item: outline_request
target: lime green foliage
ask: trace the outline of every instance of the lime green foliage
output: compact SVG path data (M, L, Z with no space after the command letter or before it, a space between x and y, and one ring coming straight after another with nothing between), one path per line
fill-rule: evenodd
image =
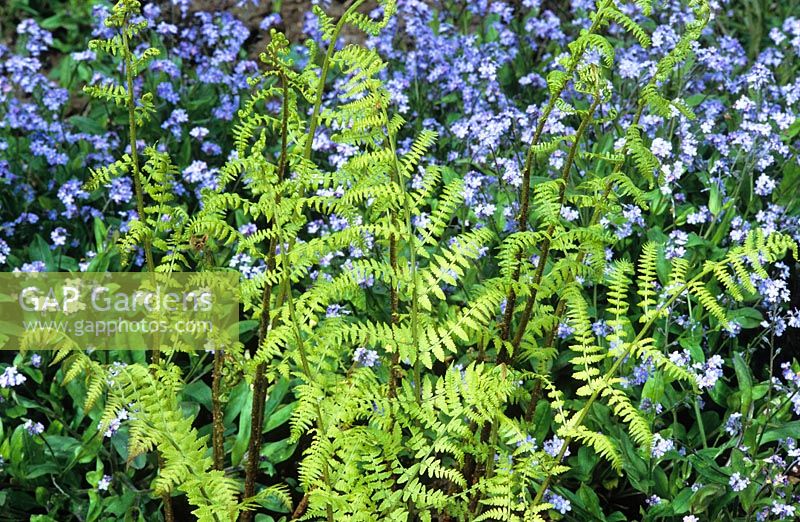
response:
M622 115L602 108L610 96L615 47L601 32L612 22L620 24L645 47L651 38L610 0L600 2L591 27L582 33L547 81L551 97L527 153L518 231L503 238L489 228L453 230L449 224L463 202L463 182L447 168L428 162L437 138L433 131L416 132L406 153L398 152L398 141L412 132L401 116L390 114L390 95L379 76L385 65L377 52L352 43L337 50L336 42L345 24L375 35L396 9L393 0L383 0L385 19L375 21L360 13L357 0L337 22L315 7L328 48L324 54L309 42L312 59L301 70L294 64L286 36L274 31L261 60L267 70L252 82L254 92L241 111L234 133L236 153L220 171L219 189L204 193L203 208L191 214L173 208L168 185L175 172L167 156L149 147L141 169L135 151L93 175L94 188L125 171L134 174L141 217L121 243L125 251L139 244L162 253L153 270L214 269L215 257L240 252L263 262L267 270L241 283L245 314L258 328L257 347L249 354L240 346L226 347L228 375L253 386L253 416L242 496L237 477L213 469L208 446L175 401L183 385L177 366L170 360L114 370L104 417L107 423L125 406L133 412L129 455L158 450L165 461L153 489L159 494L185 493L200 520L230 520L270 495L291 504L285 487L255 487L268 386L291 379L295 398L289 443L308 442L298 465L305 520L439 520L444 513L456 520L544 520L546 490L568 469L563 460L572 443L589 448L621 475L628 464L624 450L597 414L605 411L640 453L648 455L653 441L651 421L632 401L619 371L630 359L649 358L660 371L661 387L697 388L693 373L671 361L656 341L653 327L679 304L700 309L707 329L726 329L731 313L717 296L725 292L736 302L755 292L749 277L798 248L789 237L752 232L743 246L731 248L712 259L666 261L663 244L650 242L623 258L607 263L605 251L615 241L599 219L631 199L646 207L660 166L639 125L642 114L692 114L684 100L668 98L671 76L684 64L709 17L705 1L690 1L695 16L676 45L657 65L655 75L640 90L619 150L607 151L595 142L604 123L619 123ZM128 23L139 2L122 0L109 22L122 33L92 47L123 59L129 86L96 86L87 92L129 109L132 138L151 112L152 97L134 98L131 81L154 52L133 56L128 45L142 27ZM313 155L312 141L319 125L335 130L333 139L359 151L334 171ZM90 390L87 407L100 400L109 370L83 355L71 355L66 364L68 380L86 372ZM308 278L322 257L353 245L370 252L329 280ZM544 123L555 107L581 123L574 136L542 141ZM347 218L349 227L309 240L300 235L311 215ZM563 148L567 152L560 178L534 180L537 166ZM329 73L346 77L336 104L321 109ZM560 436L562 445L548 454L527 440L531 433ZM328 316L327 306L347 302L356 312L352 317ZM258 231L246 237L233 224L238 217L258 224ZM384 355L381 366L358 360L356 349ZM555 387L553 373L569 367L569 388ZM576 226L561 217L566 206L577 208L583 219ZM490 267L490 277L479 279L469 269L480 262ZM559 325L572 329L570 342L557 341ZM386 292L368 293L361 285L371 279ZM600 336L592 326L603 319L612 331ZM584 62L589 49L600 53L599 65ZM267 111L268 102L278 100L281 110ZM166 214L172 220L168 231L161 218ZM587 279L595 284L589 293L582 283Z
M147 26L146 19L135 23L130 20L141 11L141 3L137 0L120 0L113 8L105 23L110 28L118 29L119 33L106 40L94 40L89 43L89 49L121 59L124 70L124 84L105 84L85 86L83 91L94 98L110 102L128 111L130 152L109 166L92 171L92 175L86 186L90 191L107 184L112 178L124 173L130 173L134 181L138 219L131 222L128 234L121 239L120 250L123 255L123 263L133 248L139 245L144 247L148 271L155 271L152 248L159 229L165 228L162 212L169 207L170 177L174 172L168 157L151 148L144 151L149 160L142 167L138 156L137 129L143 126L155 113L153 94L148 92L138 97L134 91L134 80L146 67L149 61L161 54L157 48L148 47L138 55L131 50L132 43ZM156 205L150 205L145 196L152 197Z

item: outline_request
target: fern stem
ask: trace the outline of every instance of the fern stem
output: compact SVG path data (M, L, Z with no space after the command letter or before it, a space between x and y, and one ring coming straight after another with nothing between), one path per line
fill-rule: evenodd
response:
M299 322L296 316L294 301L290 286L290 279L288 273L284 277L285 291L287 296L286 301L288 307L290 319L294 329L298 350L301 360L301 366L306 377L310 383L316 382L311 372ZM284 265L281 269L288 272L288 261L284 252L282 255Z
M267 374L267 362L260 362L257 366L254 378L251 417L251 426L250 439L248 445L248 460L246 464L245 475L244 498L249 498L255 495L256 478L262 444L261 440L264 420L264 411L268 385ZM281 73L281 78L283 94L282 107L281 140L281 152L279 160L277 175L279 184L284 180L287 162L288 148L289 90L286 75ZM262 296L262 310L259 323L258 338L258 349L262 346L268 334L269 329L270 303L272 291L272 285L266 282ZM276 240L269 241L267 259L267 273L274 271L275 263ZM252 511L243 511L240 516L240 522L250 522L252 515ZM275 200L276 207L280 200L280 194L277 194ZM281 300L279 295L278 304Z
M643 338L659 317L659 313L654 315L646 322L632 342L628 346L624 353L619 356L608 371L604 374L600 380L605 386L596 385L593 392L575 418L574 422L569 423L569 427L574 430L581 426L593 404L599 396L603 388L608 385L610 380L616 373L619 368L632 352L634 348ZM677 299L695 283L711 272L713 268L706 267L692 279L684 284L662 305L663 310L669 308ZM551 483L554 475L549 472L541 485L533 502L534 506L541 503L544 493ZM555 459L557 463L561 462L573 438L567 434L559 452Z
M224 445L224 429L222 407L222 403L220 399L221 376L223 367L223 351L217 347L214 354L214 359L212 383L212 423L213 431L212 436L214 469L220 470L224 469L224 460L225 456Z
M388 395L390 399L396 396L397 381L399 377L398 367L400 362L399 353L399 346L395 343L393 352L391 358L391 364L389 382L389 390ZM392 325L397 325L399 322L399 299L397 287L393 284L390 289L390 298L391 320ZM398 247L396 238L393 234L390 239L389 250L390 263L391 269L394 274L398 274L398 260L397 251ZM392 215L392 223L396 223L396 217Z
M292 294L290 277L288 272L289 266L287 253L285 248L281 248L282 269L285 273L284 278L284 284L287 307L288 307L290 320L294 328L298 351L301 359L301 365L306 378L309 383L316 383L311 372L299 322L297 318L294 303L294 299ZM315 402L315 408L317 415L317 429L320 437L327 437L323 416L318 402ZM328 491L332 490L329 472L329 467L327 461L323 463L322 473L324 482ZM332 505L328 504L326 506L327 522L334 522Z
M410 209L411 205L410 196L407 192L405 186L405 181L401 179L400 184L404 201L405 222L407 229L410 254L409 252L411 283L412 289L410 318L411 324L412 341L415 351L414 371L415 389L417 402L421 404L422 398L421 365L419 339L418 288L416 253L416 237L414 233Z
M129 140L131 152L132 175L134 182L134 190L136 199L138 219L145 224L144 194L138 157L137 142L137 132L136 127L133 58L131 50L127 28L128 19L127 14L121 28L124 67L127 90L127 102L129 130ZM146 230L143 239L143 245L148 273L155 273L155 267L149 234ZM174 513L171 496L165 492L162 496L162 502L164 506L164 516L166 522L174 522ZM151 353L153 364L160 364L160 341L158 335ZM164 461L160 453L157 459L159 468L163 469Z
M330 40L322 66L322 70L318 82L316 90L316 97L309 125L308 134L304 152L304 159L308 160L311 156L313 142L317 126L326 81L332 59L339 36L350 14L359 8L366 0L355 0L345 11L338 21Z
M224 352L221 348L217 347L214 351L212 379L212 440L214 469L223 471L225 458L224 441L224 426L221 395L222 375L224 367ZM213 270L214 264L213 256L209 249L204 249L205 253L205 259L208 269Z
M261 362L257 365L255 373L251 415L251 430L248 446L248 458L245 467L245 483L243 497L246 499L255 496L255 486L261 447L261 433L263 425L264 405L266 398L267 387L266 370L266 363ZM252 513L248 510L242 511L239 518L240 522L249 522L252 518Z
M411 323L412 341L415 352L414 371L415 393L418 404L422 402L422 378L419 339L418 288L416 250L417 246L411 218L411 205L410 196L407 192L405 185L405 180L399 179L404 203L405 222L408 236L411 283L412 288L410 317ZM396 153L394 159L395 169L398 168Z
M547 120L552 112L566 87L566 81L558 90L552 93L549 101L538 121L531 143L527 150L522 182L520 189L520 211L518 221L518 231L523 233L527 230L529 215L531 179L534 157L534 147L538 145L544 130ZM507 296L502 329L502 337L505 341L511 338L511 326L516 300L516 294L513 287L520 279L522 252L518 253L512 276L512 282ZM597 30L603 22L604 18L603 14L607 7L611 4L613 0L606 0L598 10L593 22L586 33L591 34ZM585 51L583 48L572 59L566 71L567 77L572 77ZM501 353L500 362L508 362L510 356L505 350Z
M515 351L520 345L535 305L539 287L542 281L546 264L549 257L551 242L551 238L555 232L556 225L552 222L548 227L541 246L539 260L534 278L531 284L531 293L527 300L526 305L513 341ZM596 92L592 102L576 133L562 172L558 201L559 207L563 207L566 195L566 190L574 160L582 138L593 118L594 113L602 100L600 93Z
M127 30L123 25L122 32L122 37L124 57L127 92L127 104L129 124L129 138L131 150L132 175L134 182L138 219L144 223L145 218L144 195L137 149L137 136L135 114L134 75L132 53L130 49ZM143 239L147 267L149 272L155 271L150 238L146 233Z
M389 391L388 395L390 399L395 397L399 371L400 355L399 346L395 342L394 351L391 357L391 364L389 382ZM397 160L396 146L389 127L388 114L384 107L383 114L387 127L387 138L392 154L394 165L391 174L391 182L399 185L399 168ZM393 326L399 324L399 297L397 285L392 284L390 290L390 306L391 322ZM389 249L390 265L392 272L396 277L398 273L398 239L396 235L392 234L389 241ZM393 208L390 212L390 218L394 227L397 223L397 218L396 213Z
M416 243L410 216L410 205L404 181L401 177L401 171L397 156L396 143L396 136L392 134L389 128L389 117L385 106L382 111L387 127L387 138L391 152L393 164L392 168L391 181L398 184L404 199L404 216L409 238L409 255L411 266L410 272L412 280L411 317L412 338L415 349L418 350L418 322L416 260ZM399 346L395 346L395 351L392 356L392 367L390 373L390 397L394 397L396 389L397 369L399 362ZM391 319L393 324L397 324L399 320L399 301L398 290L395 285L392 285L390 297L391 303ZM390 240L390 263L394 274L398 274L398 246L396 236L393 234ZM414 375L418 402L421 402L421 369L419 365L418 353L414 366ZM392 223L395 219L393 214Z
M490 424L489 445L490 451L486 458L485 469L486 467L485 475L487 479L491 479L494 475L494 458L496 454L494 450L497 446L499 417L495 415ZM482 506L480 503L481 496L481 492L479 488L476 488L475 496L472 498L470 509L471 519L481 514ZM475 477L475 482L476 484L479 477ZM476 471L479 469L476 466Z
M297 507L293 512L289 520L295 520L300 518L304 513L308 506L309 498L308 494L305 494L302 498Z
M563 298L559 300L555 311L556 323L550 330L544 346L545 350L552 348L555 342L555 338L561 318L566 311L566 302ZM596 205L589 226L590 227L598 223L601 217L602 210L613 190L613 181L607 181L603 194L598 205ZM537 380L536 387L532 390L530 402L526 411L525 420L530 421L541 391L541 383ZM644 107L644 100L640 99L638 105L637 111L632 121L631 125L638 125L643 113ZM575 260L579 264L583 263L587 255L586 251L582 251ZM622 170L623 163L619 163L615 166L612 176ZM622 148L620 152L624 155L628 147L627 142ZM655 80L651 80L648 84L655 84Z

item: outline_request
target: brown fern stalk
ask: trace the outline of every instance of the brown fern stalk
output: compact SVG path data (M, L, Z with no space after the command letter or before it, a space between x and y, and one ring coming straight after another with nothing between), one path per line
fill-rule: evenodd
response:
M395 140L391 133L389 126L390 122L386 108L384 107L382 112L386 126L386 139L392 153L393 161L391 172L391 182L399 185L403 181L400 176ZM396 397L396 391L397 383L400 378L399 371L399 345L395 342L394 351L391 357L391 364L389 382L389 390L388 395L390 399ZM390 305L391 321L392 325L398 325L400 320L399 309L399 295L397 285L392 284L390 290ZM396 277L398 273L398 238L396 234L392 233L389 245L390 265L393 273ZM394 210L390 210L390 218L393 226L398 225L398 216Z
M314 383L315 379L311 371L299 320L297 319L294 302L294 298L292 294L287 251L281 248L282 269L284 274L283 283L283 291L288 308L290 320L293 326L298 352L300 356L302 369L306 378L309 383ZM327 434L321 409L318 400L315 405L317 420L317 434L321 437L327 437ZM322 468L323 480L328 489L331 490L331 484L328 461L324 461ZM327 518L327 522L334 522L333 507L329 502L326 506Z
M523 178L520 190L520 211L518 219L518 231L523 232L527 231L528 225L530 200L531 178L534 160L534 147L539 144L547 120L566 87L567 81L555 92L551 94L550 100L540 117L527 153L523 171ZM513 316L517 298L514 286L520 279L522 253L520 252L517 257L512 275L512 282L508 291L501 332L502 339L508 341L511 337ZM606 0L598 10L592 25L587 29L587 34L593 33L600 27L604 20L602 14L611 3L611 0ZM581 50L578 54L574 56L566 70L567 77L571 78L577 68L585 50ZM504 349L498 355L498 362L502 363L510 361L510 354Z
M214 358L212 384L212 436L214 469L221 470L224 468L224 459L225 455L224 446L224 430L222 406L222 402L220 398L220 389L224 357L223 350L216 348L214 354Z
M555 312L556 321L554 325L548 333L544 347L544 351L554 346L556 333L561 319L566 311L566 301L563 299L559 299ZM590 227L598 223L601 217L601 212L609 198L613 189L613 182L609 181L605 186L603 194L600 199L600 203L595 208L589 226ZM533 390L531 396L525 416L525 420L529 422L532 418L535 407L541 395L541 381L537 380ZM633 126L638 125L644 110L644 101L640 99L637 111L631 124ZM515 338L515 349L519 347L525 330L521 328L517 334L518 340ZM583 263L586 258L587 252L582 250L575 261L579 264ZM620 162L615 166L612 176L622 170L624 163ZM622 148L620 153L624 156L627 151L628 146L627 142ZM655 79L649 82L654 83Z
M245 485L243 495L245 499L255 496L256 479L262 444L262 433L264 421L264 413L268 384L266 362L261 362L257 364L253 385L253 394L251 416L251 431L248 446L248 457L245 470ZM284 180L287 162L288 150L288 133L289 99L288 81L285 74L281 74L283 97L281 133L281 151L278 168L278 185ZM270 283L265 283L262 298L261 314L258 333L258 348L262 347L268 335L272 287ZM274 238L268 243L267 274L275 270L275 262L276 242ZM245 510L240 514L239 521L244 522L251 522L253 511ZM280 200L279 193L276 197L276 207Z
M527 299L526 306L520 320L516 334L513 341L514 350L519 347L536 301L538 290L542 280L546 264L549 258L551 239L555 231L556 224L551 223L548 227L541 245L539 261L531 286L531 292ZM592 102L575 135L562 171L558 201L559 207L563 207L567 187L575 157L579 148L583 135L593 120L594 113L602 100L600 94L596 91Z
M134 189L136 200L138 219L144 222L145 218L144 193L138 154L135 109L133 57L126 29L130 14L126 14L121 29L125 75L127 90L127 105L129 125L129 139L131 151L132 175L134 182ZM150 237L146 232L143 239L143 245L146 261L147 271L155 274L155 268ZM163 493L162 498L165 522L174 522L174 513L170 493ZM160 362L160 336L156 335L155 343L151 353L152 357L152 363L157 366ZM164 462L160 453L157 459L159 468L163 468Z
M225 457L224 442L224 426L221 394L222 378L225 354L221 348L217 347L214 351L212 378L212 438L213 460L213 468L217 470L223 470ZM204 247L205 263L208 269L213 269L214 265L214 259L210 249Z
M391 363L388 395L390 399L396 396L397 381L399 380L399 347L396 343L391 358ZM391 321L392 325L399 325L399 298L397 286L393 284L390 289L390 299ZM390 238L389 247L390 266L395 277L398 272L398 237L393 233ZM392 150L395 161L395 167L391 172L391 181L394 183L400 183L397 167L395 146L390 135L388 114L384 109L384 117L387 127L387 140ZM390 210L392 226L397 225L397 217L394 210Z

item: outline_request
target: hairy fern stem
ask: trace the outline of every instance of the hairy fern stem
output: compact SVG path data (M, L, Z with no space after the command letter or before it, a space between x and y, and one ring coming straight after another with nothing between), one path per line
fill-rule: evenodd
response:
M419 320L418 297L417 261L416 257L417 241L411 217L411 209L412 203L406 187L407 180L402 177L396 149L396 136L387 128L388 141L391 149L393 170L392 177L399 185L403 199L403 207L409 253L411 281L411 306L410 315L412 338L413 345L417 351L413 367L415 387L417 402L421 402L422 396L421 369L422 365L419 354ZM396 290L393 288L392 298L393 302L393 321L395 316L394 301L397 297ZM384 106L383 111L384 119L388 128L389 122L388 113ZM395 347L398 358L399 364L399 347ZM397 261L396 244L395 244L395 265Z
M268 385L267 370L267 362L258 362L253 383L253 397L252 402L250 439L248 445L248 458L245 470L244 498L249 498L255 495L256 479L262 444L262 432L264 421L264 411ZM289 86L285 74L281 74L282 102L281 129L281 150L279 159L277 180L278 184L283 182L286 170L288 151ZM258 345L257 349L261 348L267 337L270 324L270 306L272 290L272 285L266 281L262 294L261 305L262 310L258 330ZM275 270L275 263L276 241L271 239L268 246L267 271L271 272ZM240 518L241 522L250 522L253 513L247 510L242 512ZM280 194L276 194L276 207L280 201Z
M386 125L386 140L390 147L393 160L393 166L391 170L390 181L398 185L402 183L397 157L395 140L389 127L390 123L385 106L382 111L384 121ZM397 382L400 377L399 373L400 355L399 345L395 341L394 350L391 356L388 396L392 400L396 395ZM398 325L400 321L399 306L399 295L397 284L392 284L390 288L390 319L392 325ZM389 239L389 251L390 265L392 272L396 277L398 273L398 237L393 233ZM397 226L397 216L394 209L390 209L389 214L393 228Z
M127 104L129 123L129 142L131 150L132 175L134 182L138 219L145 220L144 193L138 156L137 143L137 132L136 127L133 59L127 32L123 26L122 35L124 58L123 56L125 70L127 90ZM150 237L146 234L143 239L143 245L148 271L154 273L155 267ZM158 363L158 351L153 353L155 363Z
M222 376L224 364L224 353L222 349L216 347L214 354L212 376L212 438L214 469L223 470L225 454L224 445L224 431L223 416L221 394Z
M312 151L313 142L318 123L319 116L321 109L323 95L327 78L337 42L343 28L348 19L349 15L357 10L366 0L351 0L351 4L346 8L343 14L339 19L327 48L316 90L317 96L313 108L309 123L307 140L305 145L304 158L310 159Z
M127 27L130 13L126 13L123 19L121 30L123 57L127 90L127 103L129 130L129 140L131 151L132 176L134 183L134 189L136 200L138 219L144 223L146 217L144 202L144 192L137 147L137 125L135 111L136 104L134 89L134 61L130 45ZM147 270L151 273L155 273L155 266L149 232L145 232L142 245L145 255ZM171 496L165 492L162 496L165 522L174 522L174 511ZM161 359L160 336L157 335L151 354L153 364L158 365ZM159 468L164 468L164 461L159 451L157 459Z
M529 215L530 200L531 178L534 160L534 147L539 144L546 123L568 83L563 82L556 91L551 93L550 99L538 121L531 143L528 148L524 166L522 183L520 189L520 209L517 229L521 232L527 231ZM521 253L520 251L513 271L511 285L508 291L502 326L502 340L511 340L513 315L517 297L513 286L519 281L521 270ZM613 0L606 0L599 9L591 25L587 30L587 34L593 34L603 23L603 12L611 4ZM571 78L578 66L585 51L585 48L572 58L566 72L567 77ZM498 358L498 362L509 362L511 355L504 349Z
M533 279L530 285L531 292L527 299L526 306L521 317L513 342L514 351L520 346L537 298L538 290L543 278L545 267L549 258L551 241L556 225L551 223L548 227L541 245L538 265ZM566 195L566 189L568 184L573 163L582 138L586 130L593 120L594 113L602 100L600 93L596 91L591 105L580 124L568 153L562 172L558 201L559 208L563 207Z
M613 190L614 185L613 180L616 174L622 171L624 163L620 162L616 164L610 176L612 179L607 182L602 195L592 214L589 227L596 225L601 219L603 210ZM566 311L566 299L562 298L558 300L555 312L555 323L548 333L544 346L545 351L554 347L558 327ZM524 418L529 423L541 393L541 381L537 379ZM637 126L642 116L645 105L644 99L640 98L638 102L638 109L630 125ZM577 255L576 263L580 265L586 260L587 251L583 250ZM620 151L624 157L627 152L629 143L625 143ZM521 340L520 336L519 341L515 340L515 348L519 347ZM651 79L647 86L655 85L655 79ZM521 328L517 335L521 336L523 330ZM574 280L574 273L571 278Z
M285 248L281 247L281 254L284 274L284 292L289 313L289 317L294 329L298 352L300 356L302 369L307 381L312 384L316 382L310 368L304 342L300 323L297 318L294 303L294 299L291 288L291 283L289 271L289 263L287 253ZM315 405L317 420L317 430L320 437L327 438L327 434L323 417L318 400ZM323 480L328 490L331 490L330 472L328 462L323 462ZM327 522L334 522L332 505L326 504Z

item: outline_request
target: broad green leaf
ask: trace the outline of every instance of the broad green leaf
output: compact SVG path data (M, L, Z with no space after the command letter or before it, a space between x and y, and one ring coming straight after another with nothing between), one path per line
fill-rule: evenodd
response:
M741 406L740 411L746 420L749 414L749 410L752 403L752 389L753 385L750 370L739 352L734 353L733 361L739 387L741 394Z

